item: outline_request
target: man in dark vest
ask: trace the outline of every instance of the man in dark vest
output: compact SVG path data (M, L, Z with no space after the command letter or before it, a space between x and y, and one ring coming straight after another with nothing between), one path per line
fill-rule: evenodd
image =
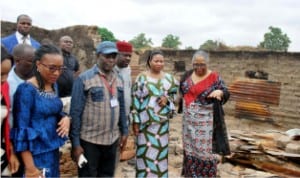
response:
M62 36L59 41L59 45L62 51L64 59L64 65L66 68L66 70L62 73L57 81L59 94L60 97L66 97L71 96L72 89L74 78L78 76L80 71L79 69L79 65L78 61L75 56L71 54L71 53L73 46L73 41L71 37L69 36Z

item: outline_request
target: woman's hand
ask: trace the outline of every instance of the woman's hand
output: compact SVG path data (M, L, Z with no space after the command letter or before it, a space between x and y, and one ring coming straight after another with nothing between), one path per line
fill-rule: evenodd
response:
M167 97L163 96L162 96L158 98L157 101L158 105L161 107L167 106L166 105L168 101Z
M133 132L135 136L138 136L139 132L139 124L137 123L133 123Z
M215 90L208 95L208 98L215 98L219 100L220 102L222 99L223 95L223 91L218 89L219 90Z
M9 164L9 170L10 170L12 174L17 172L19 168L20 164L18 159L16 155L13 153L12 152L10 157Z
M36 167L35 166L31 168L26 168L25 171L25 178L45 178L45 175L44 177L43 172Z
M55 131L57 131L59 136L64 137L69 135L70 123L70 117L66 116L64 116L60 121L58 124L58 129Z

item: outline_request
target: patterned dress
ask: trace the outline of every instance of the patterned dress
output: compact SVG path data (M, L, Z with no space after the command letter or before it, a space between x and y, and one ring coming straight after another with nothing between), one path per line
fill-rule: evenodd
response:
M152 78L143 74L140 75L133 86L132 97L132 109L130 115L134 123L139 123L140 131L136 141L137 148L136 157L136 177L168 177L168 148L169 126L170 115L175 109L173 102L176 96L178 88L178 83L172 75L165 73L164 77L160 79ZM169 102L166 106L160 107L157 102L160 96L166 96Z
M213 100L206 98L211 92L217 89L223 90L227 90L224 83L217 73L212 72L208 77L198 83L194 84L190 76L184 81L182 82L180 87L184 97L183 110L184 114L183 119L183 146L184 150L183 171L183 175L186 177L216 177L217 173L217 159L216 154L213 153L213 124L214 120L213 105Z
M41 92L33 84L26 82L19 85L15 94L13 112L15 125L11 132L11 139L13 140L14 146L16 152L22 152L27 150L32 153L34 162L37 167L46 171L46 177L59 177L59 147L63 145L67 138L62 138L57 134L56 130L58 126L59 119L63 116L62 109L63 106L61 101L57 94L52 92Z

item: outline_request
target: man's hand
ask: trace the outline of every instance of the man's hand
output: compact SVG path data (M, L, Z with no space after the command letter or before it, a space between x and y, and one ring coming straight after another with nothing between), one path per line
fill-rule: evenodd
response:
M78 147L72 148L72 154L71 154L73 161L75 161L77 163L79 159L79 156L84 153L84 151L82 147L80 146L76 146Z
M128 136L122 136L120 142L120 151L123 152L124 151L126 147L127 141Z

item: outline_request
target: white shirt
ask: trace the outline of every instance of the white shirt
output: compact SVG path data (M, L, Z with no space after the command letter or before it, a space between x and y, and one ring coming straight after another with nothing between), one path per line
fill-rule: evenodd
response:
M124 92L125 106L126 116L128 116L130 111L131 99L131 88L132 84L131 77L131 68L129 66L125 68L119 68L116 64L114 68L116 72L117 72L120 77L122 77L124 88Z
M13 101L14 97L13 97L16 91L18 86L26 80L21 79L15 72L15 65L10 71L8 75L7 81L9 84L9 88L10 104L11 104L9 122L10 120L10 126L13 126L13 117L12 113Z
M17 31L16 32L16 36L18 43L19 44L23 44L23 38L24 36L22 34ZM30 36L29 34L27 35L25 40L27 40L25 42L26 44L31 45Z

